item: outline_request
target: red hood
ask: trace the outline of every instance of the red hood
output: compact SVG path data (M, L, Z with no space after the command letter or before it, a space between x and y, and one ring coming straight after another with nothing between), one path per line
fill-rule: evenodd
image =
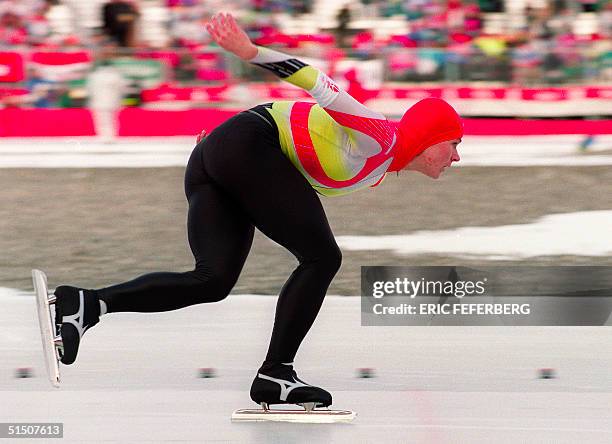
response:
M397 134L398 138L394 150L394 159L387 171L398 171L402 169L426 149L436 144L455 139L460 139L463 135L463 127L461 119L455 110L445 100L434 98L428 98L420 101L407 110L397 125Z

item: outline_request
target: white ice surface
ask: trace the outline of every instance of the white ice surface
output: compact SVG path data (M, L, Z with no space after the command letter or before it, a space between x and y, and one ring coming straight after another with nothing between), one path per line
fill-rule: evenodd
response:
M612 443L612 327L360 327L360 298L328 296L317 321L298 354L295 367L306 381L326 387L334 394L334 407L357 410L357 420L351 425L233 424L229 420L232 410L254 406L248 396L250 382L265 353L272 324L276 297L262 296L232 296L220 303L194 306L174 312L151 314L122 313L105 316L99 325L87 332L77 363L63 369L63 387L54 391L46 380L33 296L1 289L0 302L0 422L64 422L64 442L153 442L364 443L515 443L519 442ZM559 378L544 381L536 378L538 368L555 368ZM12 375L17 367L33 367L35 378L15 379ZM357 367L374 367L377 378L356 379ZM218 377L210 379L196 378L199 367L215 367Z
M182 167L186 165L189 155L195 144L195 137L145 138L122 138L110 143L105 143L96 138L81 138L0 139L0 168L115 167L160 167L169 166ZM585 135L564 135L562 136L466 136L458 149L462 159L456 166L525 166L544 165L567 166L612 165L612 135L596 136L592 143L584 153L579 150L580 143L585 139Z
M401 235L387 235L373 236L351 235L337 236L336 241L341 248L348 250L389 250L401 256L424 254L440 254L465 258L478 258L493 260L519 259L540 256L564 255L587 256L612 256L612 211L587 211L582 212L548 215L538 219L531 223L490 227L464 227L448 230L430 230Z

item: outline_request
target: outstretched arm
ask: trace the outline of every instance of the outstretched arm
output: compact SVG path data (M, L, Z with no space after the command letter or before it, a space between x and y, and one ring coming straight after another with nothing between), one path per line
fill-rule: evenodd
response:
M369 157L382 151L389 152L396 142L395 131L384 115L368 108L352 97L323 72L289 55L253 44L245 33L236 22L232 15L220 13L214 15L206 27L211 36L220 46L243 60L269 70L284 80L307 91L330 116L334 120L342 127L348 136L351 148L357 156Z
M361 104L346 92L339 88L337 84L323 72L291 56L275 50L254 45L246 34L240 27L231 14L223 13L218 13L206 24L206 28L211 36L221 47L234 54L243 60L264 68L272 72L282 79L309 92L317 101L334 119L338 121L334 112L375 119L386 119L383 115L373 111ZM343 126L343 122L337 122Z

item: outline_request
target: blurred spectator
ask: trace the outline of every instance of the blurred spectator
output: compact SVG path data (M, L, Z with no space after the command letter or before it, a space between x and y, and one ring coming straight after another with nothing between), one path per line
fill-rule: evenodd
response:
M302 14L306 14L311 12L313 4L313 0L290 0L289 2L290 12L295 15Z
M194 54L190 52L186 52L181 55L178 65L174 71L174 80L181 82L191 82L195 80L197 76L198 70L198 63L194 56Z
M450 29L462 27L463 29L464 13L461 3L461 0L449 0L447 3L446 18L446 23Z
M166 0L165 2L167 7L173 8L176 7L182 7L182 6L186 7L195 6L198 2L198 0Z
M39 1L40 0L0 0L0 15L9 12L23 19L33 10Z
M0 44L11 45L17 45L25 43L27 38L27 30L24 22L21 16L13 9L8 8L6 9L0 14Z
M103 3L104 33L119 47L140 47L134 54L138 63L144 63L140 57L155 58L161 55L173 57L165 77L187 83L228 82L230 66L235 73L246 72L250 79L267 80L266 73L238 64L231 64L205 58L216 51L208 51L211 41L203 25L212 12L225 9L237 12L249 35L257 44L275 46L319 59L326 45L352 49L349 56L358 59L385 58L388 79L407 81L515 81L529 84L603 80L612 79L612 0L582 0L575 2L564 0L524 0L523 20L508 19L504 24L502 15L485 13L502 11L504 2L497 0L359 0L368 6L364 9L342 0L327 5L315 0L96 0L96 4ZM75 33L72 6L82 4L76 0L0 0L0 45L21 47L14 50L26 54L28 44L40 51L64 51L85 46L94 52L110 40L99 34L91 38L85 32ZM315 5L315 13L326 7L333 7L337 14L336 39L318 29L296 32L303 25L312 26L312 18L298 19L294 33L287 29L288 22L282 22L288 13L299 14L309 11ZM385 25L377 28L379 16L404 16L407 23L402 26L390 21L388 29L404 29L403 33L389 36ZM351 16L358 16L360 21L377 20L352 32ZM143 22L141 42L135 42L137 20ZM31 82L27 86L34 91L37 82L44 87L34 73L30 73ZM143 66L123 68L139 71ZM493 35L485 33L485 29L497 33ZM584 11L598 12L582 15Z
M544 59L546 46L544 41L535 37L527 40L527 41L515 48L512 54L513 80L516 84L523 85L532 85L538 82L541 74L540 70Z
M67 86L64 82L54 81L45 78L39 70L34 66L30 66L27 70L26 80L23 85L27 93L25 94L13 95L2 98L2 104L9 107L17 107L40 108L46 109L49 108L55 108L59 106L62 95L67 94L68 90Z
M579 0L580 5L581 3L582 11L585 12L597 12L598 8L598 1L600 0Z
M554 15L557 15L562 13L562 11L566 10L568 6L567 1L568 0L552 0L551 3L552 11Z
M56 105L57 97L54 93L55 87L54 83L44 78L35 67L30 67L27 72L27 79L25 85L29 92L29 96L22 98L25 102L36 108L49 108Z
M470 3L466 4L464 8L465 12L464 26L466 33L472 36L476 36L481 32L483 23L482 22L482 17L481 12L479 6L475 1Z
M138 11L134 3L124 0L112 0L103 5L103 24L104 32L121 47L131 47L135 46L135 29L138 16Z
M42 1L35 9L28 22L27 28L28 30L28 38L29 42L35 45L43 44L52 34L52 29L47 16L53 2L52 0L48 0L46 1Z
M478 0L478 5L481 11L487 13L496 13L503 12L504 8L504 2L501 0Z
M81 44L82 39L74 33L72 15L70 8L59 0L31 0L17 1L5 0L0 2L0 44L11 45L52 46L71 46Z
M205 21L209 18L202 6L194 6L192 7L181 7L173 8L171 12L169 28L172 41L175 46L188 46L200 44L209 41L209 37L204 25Z
M79 40L78 36L75 34L73 10L66 4L60 0L44 0L49 4L49 8L45 13L45 17L48 21L52 34L50 40L55 43L60 41L62 45L67 40Z
M87 83L88 87L89 105L94 114L96 128L96 132L104 142L109 142L114 139L116 131L116 112L121 106L124 94L128 85L121 73L112 63L114 55L114 47L110 45L104 48L100 55L95 68L90 74Z
M352 42L352 47L354 56L361 58L367 58L376 54L378 49L378 45L376 43L373 32L371 30L367 30L358 33L353 37Z
M608 1L599 15L599 26L600 32L604 37L608 39L612 39L612 1Z
M337 26L336 30L337 38L337 42L338 46L342 48L348 46L346 39L347 39L348 35L348 26L351 20L351 13L348 4L345 4L339 11L336 17L337 21Z

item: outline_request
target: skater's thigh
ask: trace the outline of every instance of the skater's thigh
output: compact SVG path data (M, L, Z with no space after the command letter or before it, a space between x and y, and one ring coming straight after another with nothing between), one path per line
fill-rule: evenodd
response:
M252 140L243 133L231 133L225 136L225 149L224 156L210 156L211 160L204 154L205 163L210 174L217 183L235 199L249 216L253 224L264 234L290 251L299 259L312 258L331 251L335 253L339 251L320 200L313 188L285 156L273 140L259 139ZM229 154L235 154L232 159Z
M252 244L254 229L248 217L236 202L213 183L209 182L203 184L190 186L188 196L189 207L188 214L188 234L189 244L196 261L196 270L206 273L219 274L231 274L237 277L243 266Z
M248 188L244 190L242 204L251 217L256 227L265 235L290 251L300 260L316 259L322 256L336 256L340 254L324 210L318 197L310 185L304 186L296 181L294 177L283 179L284 174L277 174L274 178L278 186L277 191L263 194ZM304 180L300 174L299 179Z

